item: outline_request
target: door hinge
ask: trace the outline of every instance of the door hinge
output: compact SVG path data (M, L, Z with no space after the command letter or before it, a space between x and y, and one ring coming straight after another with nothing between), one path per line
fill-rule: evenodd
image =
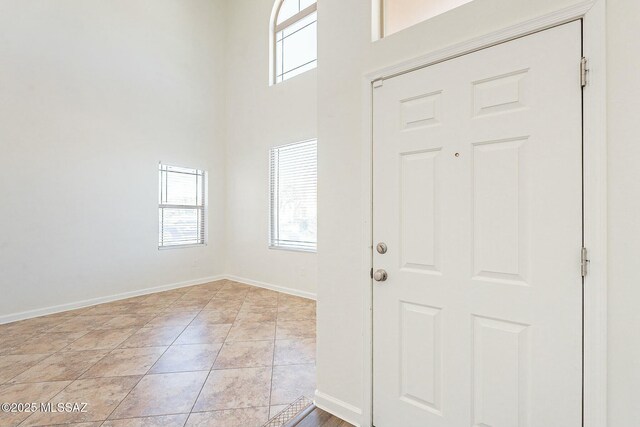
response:
M378 88L383 86L383 83L384 81L381 77L380 79L374 80L372 84L373 86L373 88Z
M580 71L581 87L586 87L588 82L588 73L589 71L588 66L588 62L586 57L582 57L580 64Z
M586 248L582 246L581 251L581 276L585 278L588 272L588 265L590 261L588 258L588 253Z

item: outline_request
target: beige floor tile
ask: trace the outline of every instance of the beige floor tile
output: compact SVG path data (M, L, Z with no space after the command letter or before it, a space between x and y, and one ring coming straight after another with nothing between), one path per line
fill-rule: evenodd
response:
M175 345L194 344L211 344L224 342L232 325L230 324L198 324L194 325L192 324L185 329L176 340L174 343Z
M245 304L249 304L255 306L269 307L267 306L276 307L278 304L278 300L277 296L270 296L272 295L263 296L263 294L257 293L249 293L245 300Z
M224 281L222 280L218 280L214 281L202 284L200 285L196 285L199 287L214 288L217 290L223 287L224 285Z
M111 315L113 316L123 314L130 314L135 313L133 306L128 304L122 303L108 303L95 306L81 314L83 316L106 315Z
M123 342L135 332L135 329L104 329L102 330L94 330L89 332L65 348L64 351L102 350L109 350L115 348Z
M11 383L28 383L48 381L56 381L75 380L87 370L105 356L108 352L99 350L89 350L91 351L67 352L57 353L52 355L41 361L11 380Z
M37 365L41 361L49 356L48 354L30 354L28 355L10 355L0 356L0 384L4 383L23 373L32 367ZM42 379L39 381L47 381Z
M305 396L309 398L313 398L316 386L316 378L315 365L310 364L306 365L273 366L273 375L271 395L271 405L289 404L301 396Z
M140 315L145 314L157 315L164 312L170 305L170 303L162 304L150 304L142 303L136 311L136 313Z
M144 377L118 407L109 418L114 419L185 413L190 411L207 377L208 371L192 372L148 375Z
M314 300L307 298L298 297L294 295L282 294L278 294L278 305L282 306L283 305L310 305L310 304L315 306L316 302Z
M214 298L210 300L208 304L205 306L203 310L234 310L239 311L244 302L243 300L239 299L228 300L228 299L214 297Z
M285 321L290 320L316 320L316 310L315 306L297 305L292 305L290 306L279 306L277 316L279 321L281 320Z
M277 298L280 294L279 292L272 290L264 288L263 288L254 287L250 288L249 294L254 295L259 295L263 297L273 297Z
M55 412L43 412L35 413L24 422L22 426L48 426L56 424L87 422L104 420L128 394L140 379L140 377L117 377L115 378L101 378L77 380L72 383L60 393L49 401L54 405L70 403L75 404L86 403L85 411Z
M212 289L200 288L198 289L190 290L181 297L180 300L187 300L202 301L207 300L207 302L217 294L218 290Z
M271 368L250 368L219 370L212 370L202 390L193 410L199 412L264 406L268 406L271 378Z
M37 318L28 319L11 323L7 325L3 325L3 330L16 334L23 335L27 335L39 333L47 331L66 320L65 318L53 317L55 318L43 317L35 317Z
M245 302L242 307L238 313L235 321L236 323L259 322L271 322L276 320L277 311L277 307L270 307L256 306L250 305Z
M226 280L163 292L0 326L0 384L0 400L4 400L3 390L14 393L12 399L44 401L64 396L68 389L84 395L91 393L97 412L92 415L77 414L41 414L11 422L29 425L50 425L63 421L66 426L91 427L103 424L96 417L113 415L105 427L137 426L142 427L196 425L258 427L301 395L312 397L315 387L315 302ZM119 393L128 377L136 380L121 397ZM195 412L186 420L193 406ZM58 384L59 389L46 384Z
M230 280L224 280L223 285L220 290L222 291L237 290L244 290L249 291L252 287L236 281Z
M230 289L228 288L237 289L243 289L250 290L255 288L256 287L250 285L233 280L229 279L224 279L223 284L223 289Z
M64 311L51 314L43 316L41 317L43 318L51 320L64 319L68 319L75 316L79 314L79 313L74 312L74 310L70 310L72 311Z
M238 409L207 412L191 413L185 427L210 427L214 426L227 427L259 427L268 421L268 408L264 407L256 408Z
M248 322L246 323L238 323L233 325L226 340L229 341L240 341L263 340L270 340L274 339L275 333L275 322Z
M213 309L200 312L195 318L191 324L197 325L224 324L233 323L237 315L239 310L229 309Z
M146 374L153 365L162 355L166 351L167 347L144 347L140 348L116 349L108 354L101 360L84 373L81 378L113 377L118 376L133 376Z
M249 291L243 290L221 290L216 294L215 298L218 299L234 300L239 301L244 301Z
M121 314L123 315L118 315L103 325L100 326L96 329L118 329L135 328L137 329L145 326L154 316L153 314Z
M60 425L57 426L72 427L100 427L103 423L103 421L97 421L99 422L95 422L75 423L71 423Z
M271 366L273 362L274 346L273 341L247 341L245 342L240 341L236 342L226 342L223 346L215 362L213 369L245 368L250 367L256 367Z
M100 315L98 316L79 316L73 317L68 320L61 323L48 332L76 332L93 330L103 325L117 316L109 315Z
M122 348L147 347L160 346L170 346L176 338L180 335L185 328L184 326L167 326L169 327L142 328L125 340L120 346Z
M275 340L275 348L274 365L305 364L315 363L316 349L316 338L301 338L293 340Z
M316 321L315 320L305 320L283 321L278 320L277 325L277 330L276 339L293 339L309 337L315 337L316 333Z
M188 414L183 414L159 416L151 417L133 418L117 420L109 420L102 424L102 427L183 427L188 416Z
M5 403L43 403L47 402L72 382L68 381L61 381L59 382L45 382L29 384L16 384L0 386L0 402ZM17 426L20 422L29 417L32 413L24 412L10 412L0 414L0 426Z
M195 318L199 311L181 311L179 312L164 312L153 318L146 326L147 327L176 326L187 326Z
M146 295L141 295L129 298L122 300L122 302L129 303L134 303L142 302L147 299L149 295L148 294Z
M181 295L165 295L163 292L158 294L153 294L147 297L141 304L148 305L169 305L179 299Z
M191 344L189 345L172 345L160 358L151 369L149 373L161 373L180 372L210 370L220 349L221 344Z
M85 332L64 332L60 333L43 333L28 339L20 344L9 349L3 354L41 354L54 353L63 349L87 333Z
M196 311L200 311L208 304L209 300L178 300L165 308L164 312L173 312Z
M90 306L86 307L82 307L77 309L69 310L61 313L67 314L70 317L74 317L83 314L92 308L93 307Z
M27 335L15 334L6 332L4 333L0 333L0 355L7 354L14 349L23 345L29 340L36 335L29 334Z
M207 303L214 296L215 292L213 293L206 291L202 292L195 290L191 290L181 296L176 302L179 306L180 303L196 302L201 303Z

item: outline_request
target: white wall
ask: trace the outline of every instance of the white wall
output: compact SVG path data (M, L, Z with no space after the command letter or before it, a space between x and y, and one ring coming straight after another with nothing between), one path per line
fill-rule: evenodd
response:
M609 393L608 397L609 413L609 427L625 427L638 425L640 418L640 405L638 401L638 390L640 386L640 274L638 268L640 253L640 142L638 120L640 113L640 60L638 44L640 37L640 3L636 0L608 0L607 14L608 110L609 210L609 270L608 323L609 339L608 357Z
M368 225L362 221L368 214L363 183L367 166L362 147L369 131L364 125L366 90L362 83L365 73L576 4L579 0L476 0L450 12L371 44L371 2L346 2L342 0L321 0L319 6L318 130L319 148L318 364L318 401L350 420L367 426L371 408L367 395L369 373L364 370L368 356L365 348L369 332L364 326L370 305L365 300L369 262L365 240ZM637 47L640 34L637 24L640 14L636 0L609 0L608 57L609 110L610 230L609 369L609 427L626 427L637 424L640 412L635 396L640 380L640 315L637 307L640 300L640 275L636 267L640 246L640 221L638 217L640 194L640 146L638 142L637 119L640 95Z
M270 147L317 137L317 101L316 70L308 72L276 85L269 87L269 20L275 0L233 0L228 2L228 35L227 124L227 233L228 247L227 272L234 276L287 288L307 294L315 294L317 277L317 254L268 249L268 225L269 211L268 188L268 151Z
M431 0L427 2L423 0L384 0L384 34L389 35L443 13L467 3L473 0Z
M224 88L224 0L2 0L0 8L0 317L15 313L223 274L224 264ZM158 251L157 246L158 224L158 161L209 170L209 232L210 246L199 248Z

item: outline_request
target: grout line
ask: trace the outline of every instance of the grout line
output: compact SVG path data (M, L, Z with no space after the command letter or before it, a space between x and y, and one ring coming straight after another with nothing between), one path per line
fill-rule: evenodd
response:
M229 329L215 358L202 385L198 394L194 400L193 404L189 412L189 415L185 421L185 425L192 413L195 406L199 399L204 388L205 387L210 376L216 361L222 351L222 350L230 332L237 318L240 309L239 308L237 312L231 327ZM220 289L219 291L214 295L218 295L220 293ZM243 304L246 299L246 295L243 300Z
M276 305L276 312L275 331L274 335L273 344L274 349L273 354L271 370L271 377L269 395L269 407L273 406L272 405L273 383L274 369L275 363L276 345L278 325L278 314L280 306L280 294L278 294ZM269 416L271 415L269 410Z
M146 376L178 373L205 372L205 370L199 370L168 372L153 374L149 373L157 363L176 342L184 332L199 316L213 299L218 298L219 294L228 286L232 289L238 284L243 285L241 289L247 289L236 311L235 317L225 336L203 383L184 423L186 423L206 384L212 371L218 371L269 367L271 371L271 377L269 393L269 400L266 410L270 412L272 396L276 346L278 340L277 333L278 322L284 322L284 319L279 319L279 310L283 303L284 293L273 290L269 290L277 294L277 299L275 307L269 305L265 306L260 305L255 306L247 299L252 291L263 289L230 280L226 280L212 295L200 309L187 309L173 311L169 309L193 290L199 288L204 285L195 285L183 288L179 292L175 290L163 291L148 295L144 299L137 301L141 297L132 297L137 300L131 303L133 308L136 303L141 303L155 295L160 295L165 292L179 293L181 295L173 299L169 304L157 303L161 306L158 311L151 313L140 313L132 314L128 312L109 314L97 314L92 316L110 316L111 320L121 316L127 315L144 317L148 315L149 319L143 324L130 327L94 328L88 330L77 338L60 349L52 353L48 353L34 365L16 375L20 375L53 355L61 353L71 345L93 331L98 331L124 329L131 329L132 333L114 348L108 349L78 350L76 351L106 351L104 356L88 367L76 378L72 380L63 380L70 382L47 401L52 401L76 381L93 379L134 377L139 375L123 375L105 376L90 378L80 378L93 367L102 361L116 350L159 347L165 347L164 351L139 379L136 383L107 416L105 420L100 421L103 425L129 396L132 392ZM214 369L215 364L225 345L231 342L273 342L273 351L271 365ZM275 308L274 334L273 339L257 340L227 341L232 328L237 325L239 315L243 307L251 306L259 310L264 310ZM122 348L122 344L141 330L150 327L159 328L164 327L183 328L169 345L158 345ZM161 316L186 312L197 312L187 325L168 325L148 326L152 321ZM34 332L24 340L27 341L40 335L46 334L60 325L68 321L86 316L82 312L74 315L61 317L60 321L48 328L38 332ZM295 363L277 366L315 365L315 363ZM188 343L180 345L207 345L212 343ZM156 415L146 415L122 419L154 417ZM127 299L103 304L120 304ZM58 333L73 334L77 331L62 331ZM174 414L162 414L157 416L177 415L186 413L176 413ZM251 406L251 408L263 408L266 406ZM239 409L245 408L227 408L220 410ZM296 340L299 338L286 338L286 340ZM213 412L211 411L194 411L197 412ZM28 416L23 422L32 417ZM297 319L288 319L295 322ZM194 301L200 299L195 297ZM257 321L253 323L264 323ZM234 301L230 299L225 301Z
M157 363L164 355L191 323L195 320L202 310L201 309L195 317L190 321L188 325L183 328L176 336L169 346L167 346L165 350L162 354L156 361L147 371L140 379L129 391L125 396L118 404L109 414L106 418L105 421L109 419L113 414L145 377L149 375L149 372ZM172 304L183 297L184 295L182 296L172 303ZM185 424L188 418L188 416L185 420ZM210 301L213 297L208 300ZM189 292L188 290L185 294ZM216 294L219 292L217 290Z

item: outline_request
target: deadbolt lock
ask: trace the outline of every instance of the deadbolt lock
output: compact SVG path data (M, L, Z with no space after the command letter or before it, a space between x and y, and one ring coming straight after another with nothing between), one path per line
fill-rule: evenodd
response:
M383 242L381 242L377 244L376 248L378 253L381 254L385 254L387 251L387 245Z

